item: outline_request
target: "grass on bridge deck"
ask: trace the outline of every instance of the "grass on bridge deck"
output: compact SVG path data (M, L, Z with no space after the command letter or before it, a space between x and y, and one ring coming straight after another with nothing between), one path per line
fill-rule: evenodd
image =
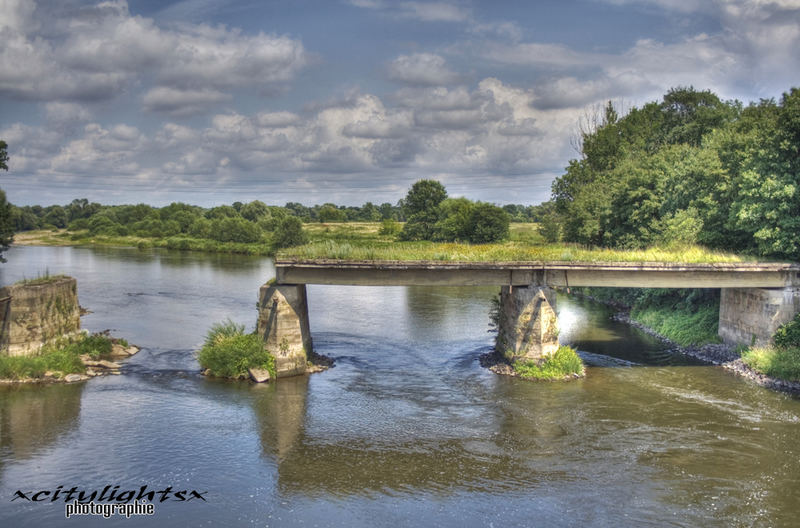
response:
M722 263L755 262L755 258L710 250L697 246L674 248L651 248L640 250L615 250L560 243L548 244L539 234L536 224L512 223L510 239L502 243L482 244L421 242L397 242L394 236L379 234L381 223L350 223L305 224L304 228L309 234L310 244L280 250L276 256L280 259L322 259L364 261L369 260L481 262L514 261L630 262Z

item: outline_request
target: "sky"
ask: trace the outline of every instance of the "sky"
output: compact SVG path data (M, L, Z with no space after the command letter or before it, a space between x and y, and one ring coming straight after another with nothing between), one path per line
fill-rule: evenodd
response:
M539 1L237 0L0 0L0 139L8 142L9 172L0 172L0 186L15 205L65 204L78 197L107 204L143 203L159 206L178 201L205 206L258 199L269 203L346 204L397 202L416 179L441 180L450 195L497 203L535 204L549 199L551 183L578 154L574 145L580 122L610 100L623 111L661 98L671 87L690 86L744 102L775 98L800 83L800 0L543 0Z

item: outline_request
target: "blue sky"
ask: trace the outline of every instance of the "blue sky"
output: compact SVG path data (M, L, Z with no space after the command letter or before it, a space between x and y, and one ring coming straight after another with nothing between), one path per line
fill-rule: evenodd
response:
M500 203L537 203L549 198L550 183L577 154L572 145L579 121L610 99L623 110L661 97L670 87L691 85L744 101L775 97L800 83L800 0L722 0L444 1L331 0L327 1L121 0L0 0L0 138L9 143L9 172L0 174L0 185L14 204L66 203L79 196L103 203L147 202L158 206L177 201L206 205L258 199L274 204L396 202L417 178L442 180L451 194Z

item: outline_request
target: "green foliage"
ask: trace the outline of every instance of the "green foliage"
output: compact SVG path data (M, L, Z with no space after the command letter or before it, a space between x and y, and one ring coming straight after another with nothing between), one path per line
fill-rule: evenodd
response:
M244 334L244 325L238 325L230 320L220 323L214 324L207 334L205 343L197 355L200 365L205 369L210 369L212 374L220 377L235 378L246 377L248 368L259 368L269 370L272 379L275 379L275 363L274 356L265 350L263 341L257 334Z
M800 146L800 91L796 87L784 94L779 104L767 99L744 108L736 101L723 102L710 91L698 91L690 87L671 89L660 103L649 103L620 118L612 106L606 107L604 115L591 120L581 132L581 159L571 160L565 174L555 180L552 187L554 203L563 220L563 237L570 242L624 248L642 248L657 244L674 248L695 243L769 257L800 259Z
M404 203L404 207L406 214L409 218L414 215L421 213L434 211L438 207L441 202L447 198L447 193L444 187L440 182L433 180L419 180L413 184L406 196Z
M273 245L277 248L284 248L302 245L308 242L307 234L304 232L302 222L299 218L292 216L286 216L280 223L275 231L273 239Z
M62 375L73 373L85 373L85 367L79 357L85 353L94 359L107 357L111 353L112 341L106 334L94 334L89 336L83 336L73 339L67 339L45 345L35 356L12 356L0 355L0 379L13 379L42 378L47 371L58 372Z
M792 321L787 322L779 327L773 336L773 340L776 346L781 347L793 347L800 348L800 314L797 314Z
M769 347L755 347L745 350L742 354L742 360L753 369L766 375L785 380L794 381L800 381L800 347L793 346L787 347Z
M0 262L6 262L5 258L2 255L9 247L13 241L14 227L13 221L11 215L11 209L10 204L7 204L5 192L0 189Z
M385 236L396 236L402 229L401 224L395 220L391 218L387 218L381 222L381 227L378 233Z
M581 376L585 375L585 369L582 361L575 350L568 346L563 345L558 348L556 352L540 363L533 361L517 361L512 366L519 376L524 379L547 380L559 380L571 377L574 375Z
M468 228L468 240L473 243L483 244L497 242L507 239L509 235L509 228L510 222L507 213L501 208L491 204L485 203L478 203L473 208L470 214Z
M7 144L4 140L0 140L0 169L8 171L7 161L8 163Z
M719 342L718 329L719 309L718 305L702 306L695 311L682 310L668 307L648 307L632 310L631 317L635 320L649 327L673 341L682 346L697 345Z
M347 216L345 212L339 209L333 204L324 204L319 210L318 215L319 221L324 223L333 222L344 222L347 220Z

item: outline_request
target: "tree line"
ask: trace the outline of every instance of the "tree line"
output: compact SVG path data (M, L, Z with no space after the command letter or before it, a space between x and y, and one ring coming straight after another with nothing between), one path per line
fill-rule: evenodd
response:
M580 136L580 157L570 161L565 173L552 184L552 210L542 224L547 238L607 247L638 248L655 245L670 246L692 244L772 258L800 259L800 89L793 88L779 100L763 99L745 106L737 101L723 101L711 91L698 91L691 87L670 89L660 102L651 102L620 117L611 102Z

